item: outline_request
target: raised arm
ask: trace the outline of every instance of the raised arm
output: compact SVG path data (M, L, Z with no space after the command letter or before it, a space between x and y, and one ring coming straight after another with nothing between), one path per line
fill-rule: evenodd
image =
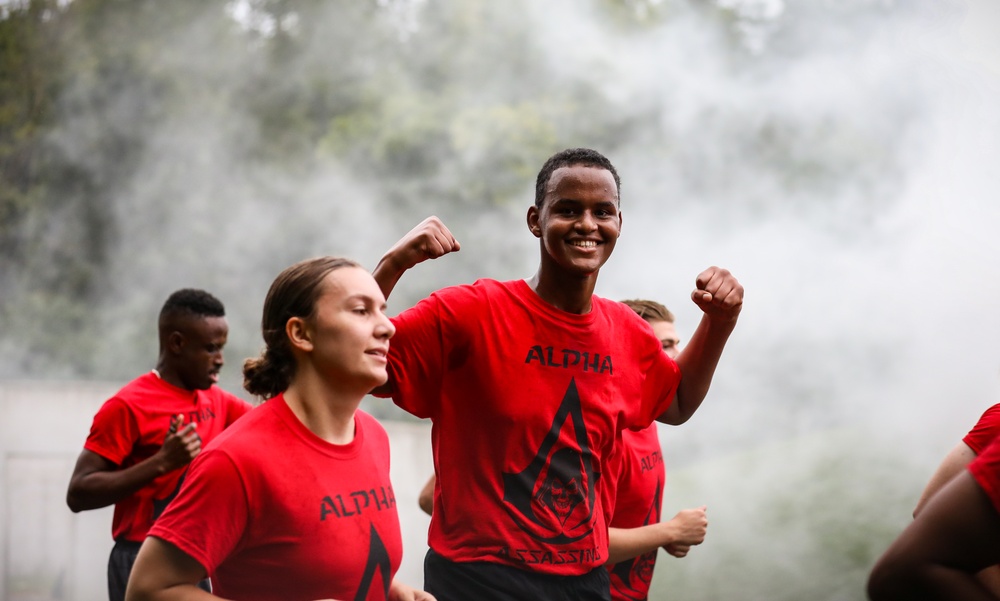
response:
M412 229L386 252L375 268L372 273L384 296L388 298L402 274L417 264L426 260L438 258L446 254L460 250L460 245L445 225L435 215L427 218Z
M678 512L675 517L667 521L634 528L609 528L609 553L607 563L613 564L639 556L662 547L676 557L686 556L688 548L703 543L707 529L706 506L695 509L688 509Z
M696 278L696 290L692 292L692 300L704 313L695 333L676 360L682 374L675 399L666 412L657 418L660 422L676 425L686 422L696 411L706 396L725 345L734 329L743 304L744 288L728 270L710 266Z
M124 469L98 454L85 449L79 456L68 486L67 504L73 512L95 509L114 504L148 485L156 478L187 465L201 452L201 441L194 422L180 428L183 417L178 415L171 419L171 427L160 450L146 460Z

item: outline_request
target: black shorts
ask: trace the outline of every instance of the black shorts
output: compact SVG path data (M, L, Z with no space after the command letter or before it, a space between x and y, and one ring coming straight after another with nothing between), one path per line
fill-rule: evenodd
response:
M117 540L110 554L108 566L108 589L110 601L124 601L128 580L142 543L124 540ZM211 591L209 580L207 579L199 583L198 587L206 591Z
M492 562L451 562L430 549L425 558L425 589L440 601L611 601L609 576L605 568L599 567L586 574L575 576L562 576L532 572Z

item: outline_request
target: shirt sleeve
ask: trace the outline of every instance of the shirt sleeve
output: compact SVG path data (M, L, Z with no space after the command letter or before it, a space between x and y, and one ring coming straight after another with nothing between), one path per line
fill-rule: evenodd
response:
M450 363L465 361L468 345L468 331L463 324L479 319L474 289L470 286L456 286L439 291L392 319L397 331L390 340L389 371L393 400L396 405L419 418L433 418L440 404L444 377Z
M989 497L996 510L1000 513L1000 439L993 442L969 464L968 470L979 485Z
M646 428L658 417L668 409L674 400L681 377L680 369L674 360L663 352L661 343L650 332L650 337L643 340L644 349L642 367L644 375L642 385L641 404L637 423L630 424L630 429L639 430Z
M995 404L985 411L978 422L970 432L962 440L967 444L974 453L979 454L991 443L1000 431L1000 404Z
M135 417L125 402L117 397L113 397L104 403L94 418L90 432L85 443L84 448L101 456L119 466L131 453L134 443L139 437L139 429Z
M239 472L226 453L211 449L198 456L192 464L178 495L154 524L149 534L170 543L200 563L208 574L212 574L222 561L231 554L241 539L248 523L249 507L245 486Z

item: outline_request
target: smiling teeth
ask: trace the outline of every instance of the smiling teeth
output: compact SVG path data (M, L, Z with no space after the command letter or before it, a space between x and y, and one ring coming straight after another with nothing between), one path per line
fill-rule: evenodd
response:
M597 243L594 241L573 241L572 244L579 247L588 248L596 247Z

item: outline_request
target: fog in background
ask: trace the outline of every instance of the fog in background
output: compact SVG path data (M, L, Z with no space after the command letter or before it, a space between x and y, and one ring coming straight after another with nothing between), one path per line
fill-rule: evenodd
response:
M99 152L108 127L140 132L145 143L126 178L116 180L103 216L115 229L100 287L80 321L94 326L87 357L34 356L24 327L0 330L0 377L126 380L153 366L156 358L155 316L167 293L184 286L205 287L226 302L231 329L222 386L239 393L241 359L259 351L259 311L270 280L288 263L319 254L347 255L373 267L386 248L427 214L439 215L463 244L461 252L415 269L398 286L389 307L397 313L442 284L531 276L538 261L537 243L523 223L537 170L548 154L569 146L590 145L610 156L622 176L623 236L600 277L597 294L611 298L650 297L675 311L682 339L693 332L700 314L689 298L698 272L712 264L730 269L746 287L744 310L704 407L683 427L661 429L668 472L665 518L684 506L709 505L709 539L682 562L661 554L655 585L670 599L863 599L863 580L871 563L906 522L922 486L938 462L999 396L1000 334L997 224L1000 216L1000 4L987 0L941 2L744 0L583 2L561 0L450 13L484 56L465 56L454 46L447 67L484 61L464 79L450 78L446 68L421 89L467 103L468 112L444 114L452 152L428 184L399 171L362 173L345 159L351 148L313 156L305 166L246 157L246 146L266 144L270 133L240 105L199 107L200 86L230 87L252 102L255 91L242 88L258 65L251 48L275 35L316 35L300 41L308 49L283 66L293 87L299 75L349 57L357 73L331 87L380 78L397 83L414 73L386 72L362 59L373 48L337 46L343 8L334 3L305 27L287 2L278 18L249 1L228 3L226 18L246 31L251 50L229 54L196 19L169 22L171 47L145 57L151 67L183 76L191 105L152 120L144 109L154 91L123 86L106 113L94 114L76 100L92 93L83 80L60 97L60 125L48 141L97 178L114 168ZM382 42L393 39L398 53L419 56L450 33L433 0L377 1ZM37 230L51 245L74 244L76 210L68 207ZM394 126L419 140L421 128L401 98ZM504 173L506 188L478 191L469 173ZM30 306L30 277L8 289L7 306ZM461 183L450 198L423 194L452 179ZM31 336L73 337L38 320ZM59 261L34 264L35 272L58 277ZM401 417L389 405L372 400L370 408L383 417ZM575 97L582 98L577 112L551 100ZM425 160L434 165L438 140L428 140Z

